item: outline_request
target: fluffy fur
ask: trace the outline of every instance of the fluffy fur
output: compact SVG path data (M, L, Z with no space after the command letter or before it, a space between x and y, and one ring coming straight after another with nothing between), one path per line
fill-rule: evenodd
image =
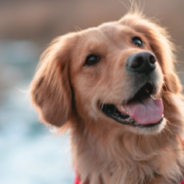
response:
M137 13L129 13L118 21L103 24L98 27L92 28L58 37L44 53L35 76L31 84L31 91L32 101L38 110L40 114L41 121L53 126L65 128L70 130L74 166L82 184L179 184L182 180L184 176L184 156L181 139L183 131L184 120L182 111L183 107L182 87L174 68L173 44L169 41L167 32L161 27ZM133 94L137 80L126 71L126 60L133 53L145 50L153 52L157 58L157 68L154 77L157 86L156 97L162 97L164 108L165 124L158 130L145 130L120 124L108 117L104 115L99 107L99 103L107 103L120 104ZM90 54L94 54L102 56L100 62L93 66L85 66L86 57ZM145 44L144 48L139 48L132 44L131 39L132 35L141 37Z

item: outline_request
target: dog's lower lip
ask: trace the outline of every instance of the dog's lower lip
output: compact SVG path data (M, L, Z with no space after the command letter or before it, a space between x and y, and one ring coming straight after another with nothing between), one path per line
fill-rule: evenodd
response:
M138 123L132 118L127 114L123 114L120 112L118 110L114 105L110 104L103 104L105 105L101 105L100 108L104 114L110 118L111 118L121 124L128 125L135 127L144 128L148 128L153 127L160 124L164 118L164 116L162 116L162 117L158 122L153 124L149 124L143 125Z

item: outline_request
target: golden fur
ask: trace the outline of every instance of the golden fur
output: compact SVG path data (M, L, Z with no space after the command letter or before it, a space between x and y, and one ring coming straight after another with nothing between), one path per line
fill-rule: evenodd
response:
M74 166L82 184L179 184L184 177L184 156L182 148L181 138L183 131L184 119L183 115L182 86L176 74L173 62L175 61L173 53L173 45L168 39L168 33L161 27L137 13L129 13L118 21L103 24L98 27L92 28L58 37L44 53L37 71L31 85L31 91L32 101L39 111L41 119L45 123L70 130ZM164 105L164 115L167 122L158 130L141 130L125 125L120 124L109 118L103 114L99 107L99 103L107 103L119 104L131 97L131 95L135 89L134 85L136 81L125 69L126 59L132 54L141 50L147 50L152 52L156 55L158 62L154 77L156 81L157 89L155 93L156 97L161 97ZM101 60L97 65L88 67L84 66L85 58L91 53L96 54L101 56ZM132 35L140 36L145 43L145 48L139 48L131 44L130 39Z

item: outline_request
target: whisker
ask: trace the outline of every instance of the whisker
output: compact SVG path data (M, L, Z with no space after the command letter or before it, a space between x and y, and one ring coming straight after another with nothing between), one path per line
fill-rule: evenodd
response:
M122 0L118 0L126 9L128 13L129 9L126 5Z
M77 32L79 32L83 30L78 26L73 27L75 28Z

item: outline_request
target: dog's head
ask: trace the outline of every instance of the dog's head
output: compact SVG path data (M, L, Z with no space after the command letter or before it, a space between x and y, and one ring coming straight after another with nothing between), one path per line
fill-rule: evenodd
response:
M178 78L175 73L173 62L174 58L172 50L172 45L168 40L167 31L138 14L128 14L119 21L102 24L98 27L89 29L75 33L71 33L57 38L45 52L35 77L31 85L31 93L33 102L38 107L43 121L55 126L59 127L65 124L71 117L76 116L85 122L95 121L99 123L111 124L115 126L121 124L129 130L142 133L153 132L159 132L165 125L164 110L162 99L165 92L177 94L181 92L181 85Z

